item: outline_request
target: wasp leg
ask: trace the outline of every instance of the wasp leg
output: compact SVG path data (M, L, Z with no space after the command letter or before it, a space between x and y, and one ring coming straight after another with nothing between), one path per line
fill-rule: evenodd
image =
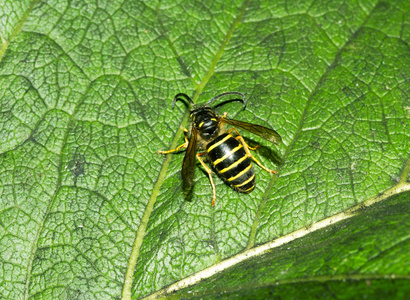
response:
M260 147L261 146L257 145L254 147L249 146L243 139L244 146L245 144L248 148L249 149L253 150L253 151ZM238 131L234 128L232 128L227 132L230 133L235 130L236 134L239 136L241 136ZM226 118L228 113L226 112L224 112L223 116L220 118ZM252 157L253 159L253 156Z
M247 144L239 133L235 128L231 128L228 132L228 133L232 133L230 132L235 131L238 136L237 135L236 139L241 141L243 145L244 146L245 146L249 149L253 150L254 152L258 147L259 149L260 145L256 145L255 147L252 147ZM254 158L251 154L250 156L254 159ZM241 139L238 138L240 137ZM247 153L248 155L248 152ZM255 160L256 162L256 159Z
M268 172L272 173L277 174L278 172L274 170L271 170L264 166L253 156L249 150L249 149L254 150L255 150L260 146L258 145L253 148L248 145L238 131L234 128L233 128L229 130L229 133L233 131L235 131L237 135L236 139L241 142L243 146L246 153L247 153L248 157L250 157L262 168Z
M184 136L185 140L184 144L181 145L176 148L171 150L163 151L159 150L158 153L161 154L166 154L181 151L179 150L184 149L188 147L189 142L187 137L188 131L185 127L184 132Z
M208 174L212 188L213 192L213 199L211 205L212 206L214 206L216 198L216 191L214 183L212 177L212 172L210 168L206 165L200 156L205 154L208 152L200 152L202 153L197 153L196 155L202 166L204 167Z

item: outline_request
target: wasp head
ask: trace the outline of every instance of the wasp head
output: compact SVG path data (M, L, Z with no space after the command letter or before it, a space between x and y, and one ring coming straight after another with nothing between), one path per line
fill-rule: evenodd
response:
M218 115L208 106L202 106L204 107L199 107L192 110L190 115L193 126L197 128L199 133L201 137L207 140L211 139L217 136L219 133L220 126L219 125L220 123Z
M238 99L233 99L229 101L234 101L239 100L243 102L243 107L247 106L244 94L237 92L226 92L214 97L209 100L206 105L197 107L191 98L187 94L183 93L178 93L174 98L172 106L173 108L177 100L181 100L192 107L191 113L190 115L193 126L198 130L200 136L204 139L209 141L219 135L221 124L220 117L215 113L213 109L209 107L209 104L213 102L217 99L223 96L228 95L239 95L242 97ZM184 99L189 101L187 103Z

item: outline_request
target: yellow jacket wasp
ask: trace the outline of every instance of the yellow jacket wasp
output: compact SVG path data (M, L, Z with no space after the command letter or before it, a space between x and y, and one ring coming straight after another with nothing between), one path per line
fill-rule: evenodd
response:
M275 144L281 143L282 139L280 135L274 130L258 125L244 122L227 118L227 112L220 116L208 105L224 95L238 95L242 98L229 101L242 100L244 109L246 105L246 100L244 94L237 92L225 92L209 100L206 105L200 106L196 106L188 95L181 93L177 94L174 98L172 108L178 100L186 103L182 97L188 100L192 107L190 115L191 125L190 136L188 140L188 130L184 128L185 143L172 150L164 151L157 151L161 154L166 154L176 152L182 149L187 149L183 162L182 169L183 188L185 193L191 190L193 185L195 158L197 158L208 174L213 191L213 199L211 205L214 206L216 198L215 186L212 177L212 171L204 162L201 156L206 155L209 159L217 173L226 183L239 192L248 193L254 189L255 185L255 173L252 164L251 159L255 161L258 165L268 172L277 174L277 172L269 169L262 165L251 153L249 149L256 150L257 146L253 148L248 145L238 131L234 128L225 131L224 127L225 123L246 130L267 140ZM198 154L197 150L206 150Z

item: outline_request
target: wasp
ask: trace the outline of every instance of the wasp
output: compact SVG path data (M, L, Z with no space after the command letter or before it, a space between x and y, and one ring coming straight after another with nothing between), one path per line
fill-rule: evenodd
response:
M230 101L241 100L245 109L246 105L246 100L244 94L237 92L226 92L212 98L204 105L200 106L196 106L191 98L184 93L178 93L173 100L172 107L174 108L176 101L180 100L191 106L190 116L191 124L191 130L184 129L185 143L174 149L166 151L157 151L161 154L166 154L180 151L186 149L185 155L182 166L182 171L183 189L186 194L190 192L193 186L194 170L195 161L197 158L208 174L213 192L213 197L211 206L214 206L216 198L216 191L212 176L212 171L205 163L202 157L207 157L216 173L230 186L239 192L248 193L254 189L255 185L255 172L252 164L252 160L267 172L277 174L277 171L271 170L262 165L252 154L249 150L256 150L259 146L253 147L249 146L235 127L246 130L265 139L275 144L280 144L282 140L281 136L274 130L263 126L227 118L226 112L222 115L218 115L209 105L219 98L228 95L239 95L241 98L229 100ZM229 129L225 129L225 123L234 126ZM184 97L189 103L183 100Z

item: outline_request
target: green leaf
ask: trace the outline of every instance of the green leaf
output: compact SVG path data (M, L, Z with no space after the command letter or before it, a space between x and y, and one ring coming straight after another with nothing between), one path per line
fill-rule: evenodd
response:
M295 1L289 2L255 1L159 1L20 1L0 0L0 261L0 294L2 299L126 299L175 293L174 297L246 297L250 298L320 296L353 298L376 295L403 297L408 292L410 268L407 257L410 250L407 218L410 195L410 54L410 4L405 1L365 1L353 2ZM212 193L208 177L197 164L192 201L186 201L182 192L180 175L183 153L163 156L156 151L172 149L183 143L182 128L189 126L187 108L179 101L173 110L170 103L176 93L185 92L200 104L225 91L239 91L246 95L248 103L244 112L236 101L222 107L233 118L273 128L283 136L283 145L275 146L250 133L241 132L250 143L263 146L254 153L262 164L280 173L275 177L256 166L257 187L251 194L239 194L214 175L217 197L215 208L211 207Z
M265 299L274 297L312 299L337 297L342 299L365 298L391 298L402 299L409 292L408 277L409 261L408 263L409 235L408 229L410 225L408 216L410 212L408 203L409 197L403 194L377 204L350 219L341 222L279 247L273 251L268 251L262 255L245 259L211 278L203 281L193 288L189 287L181 291L177 296L215 299L219 298L236 299Z

